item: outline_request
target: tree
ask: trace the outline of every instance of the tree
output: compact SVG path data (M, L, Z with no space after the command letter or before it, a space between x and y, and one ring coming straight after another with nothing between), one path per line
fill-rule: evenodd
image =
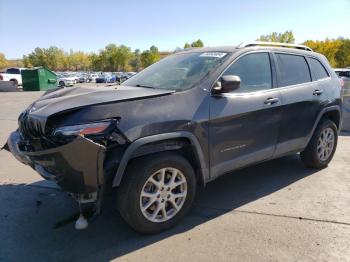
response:
M202 40L198 39L197 41L192 42L191 47L204 47L204 42L203 44Z
M129 64L132 68L132 70L137 72L141 69L142 65L141 60L141 54L140 49L136 49L132 55L132 59L131 57Z
M159 52L157 47L153 45L154 46L151 46L149 50L146 50L141 53L141 59L142 67L145 68L154 63L158 61L160 58Z
M332 67L345 67L350 66L350 39L339 38L337 39L327 39L323 41L317 41L309 40L304 42L303 44L308 46L314 50L316 52L321 53L326 56Z
M103 69L103 61L101 59L100 55L93 53L89 55L89 59L91 64L91 69L95 71L102 71Z
M27 56L23 56L23 63L26 67L35 66L43 66L48 68L52 70L62 70L66 68L66 55L64 52L64 50L59 48L55 46L52 46L46 49L37 47L32 53L31 53Z
M81 51L73 52L75 51L71 50L68 56L66 54L66 64L65 69L72 70L76 70L74 71L81 70L87 70L90 68L91 62L88 55Z
M187 41L184 46L185 49L188 48L192 47L191 46Z
M350 39L343 39L341 38L337 40L341 42L335 54L336 66L339 67L345 67L350 66Z
M280 33L274 32L270 34L266 35L262 35L256 40L259 41L275 42L290 43L294 43L295 41L294 35L293 34L291 30L289 31L285 31L284 33Z
M117 71L129 71L129 61L132 57L132 54L130 48L124 45L122 45L117 48L116 57L115 56L116 61Z
M8 63L4 54L2 53L0 53L0 69L5 69L7 67Z
M7 67L22 67L24 66L23 63L22 59L16 59L14 60L7 60Z
M28 55L28 62L33 66L47 66L47 57L45 51L45 49L37 47L38 48L35 48L33 52Z
M33 67L33 66L30 62L28 56L24 55L22 59L23 63L23 66L27 68Z
M45 66L52 70L62 70L64 69L65 55L63 49L59 49L59 48L55 46L52 46L47 49L44 49L45 56L46 60L45 62Z

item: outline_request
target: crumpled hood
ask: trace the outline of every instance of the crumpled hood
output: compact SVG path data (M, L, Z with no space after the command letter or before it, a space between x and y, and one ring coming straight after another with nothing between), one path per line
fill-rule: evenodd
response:
M38 124L42 127L43 129L49 116L59 113L76 109L91 105L103 104L115 102L119 102L131 100L142 99L159 96L168 95L175 91L158 89L126 86L113 87L79 88L67 88L48 93L44 95L32 104L28 109L29 109L25 116Z
M81 88L69 88L61 89L51 93L44 95L32 104L30 111L31 115L49 116L59 112L63 112L69 110L79 108L90 105L103 104L113 102L117 102L129 100L142 99L152 97L165 95L173 93L175 91L147 88L124 86L118 86L117 88L113 87Z

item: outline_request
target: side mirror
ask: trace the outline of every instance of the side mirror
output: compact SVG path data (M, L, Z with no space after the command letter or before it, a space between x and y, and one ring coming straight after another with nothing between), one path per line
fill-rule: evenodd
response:
M213 89L214 92L217 93L228 93L233 91L239 88L240 86L241 80L239 76L233 75L226 75L221 77L220 81L217 82Z

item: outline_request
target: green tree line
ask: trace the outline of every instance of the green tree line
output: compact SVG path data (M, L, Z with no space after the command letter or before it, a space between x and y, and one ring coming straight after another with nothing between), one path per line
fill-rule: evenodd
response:
M96 53L88 53L80 51L75 51L71 50L67 52L60 48L53 46L46 48L35 48L29 55L24 55L22 60L7 60L4 54L0 53L0 70L9 67L23 67L44 66L56 71L77 71L81 70L104 71L138 71L154 63L160 59L172 53L173 52L160 52L156 46L152 46L148 49L143 51L137 49L133 51L128 47L124 45L110 44ZM345 67L350 66L350 39L340 38L334 39L328 39L321 41L308 40L302 43L312 48L314 51L325 55L333 67ZM267 35L262 35L256 40L263 41L281 42L290 43L295 43L295 38L291 30L282 33L274 32ZM184 48L204 47L203 41L199 39L190 43L186 41Z
M34 51L27 55L23 56L23 67L44 66L56 71L65 71L69 70L74 71L82 70L105 71L129 71L133 70L137 71L159 60L160 58L159 52L157 47L153 46L148 50L141 52L137 48L133 53L130 48L124 45L118 46L114 44L109 44L103 49L102 49L97 53L87 53L80 51L75 51L65 52L64 50L54 46L47 48L35 48Z
M337 68L350 67L350 39L340 38L334 39L330 39L326 38L328 39L322 41L318 41L308 40L303 43L311 48L316 52L320 53L326 56L332 67Z
M78 71L82 70L103 71L138 71L156 62L160 59L172 53L173 52L159 52L158 48L153 45L149 49L142 51L139 49L132 51L128 46L123 45L110 44L96 53L88 53L80 51L75 51L71 50L68 52L55 46L44 48L37 47L29 55L24 55L22 60L10 61L5 58L4 54L0 53L0 69L13 66L22 67L29 67L44 66L55 71ZM190 44L186 43L185 46L189 45L189 47L203 47L204 43L199 39Z
M336 68L349 67L350 65L350 39L340 37L336 39L331 39L327 38L321 41L317 40L316 41L312 40L308 40L302 43L302 44L307 46L311 48L316 52L320 53L326 56L332 67ZM284 33L280 33L274 32L270 34L261 36L256 40L261 41L277 42L288 43L295 43L295 38L292 31L285 31Z

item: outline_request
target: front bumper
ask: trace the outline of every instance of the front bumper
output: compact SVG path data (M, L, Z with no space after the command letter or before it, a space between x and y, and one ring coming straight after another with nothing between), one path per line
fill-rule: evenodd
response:
M68 144L54 148L40 151L31 152L25 150L25 142L18 131L14 131L9 137L7 143L7 147L12 154L21 162L32 167L44 178L48 180L55 181L64 191L76 194L85 194L97 192L100 186L104 183L103 164L105 156L106 148L84 137L80 136Z
M73 86L74 85L74 81L70 80L68 81L66 81L66 86Z

